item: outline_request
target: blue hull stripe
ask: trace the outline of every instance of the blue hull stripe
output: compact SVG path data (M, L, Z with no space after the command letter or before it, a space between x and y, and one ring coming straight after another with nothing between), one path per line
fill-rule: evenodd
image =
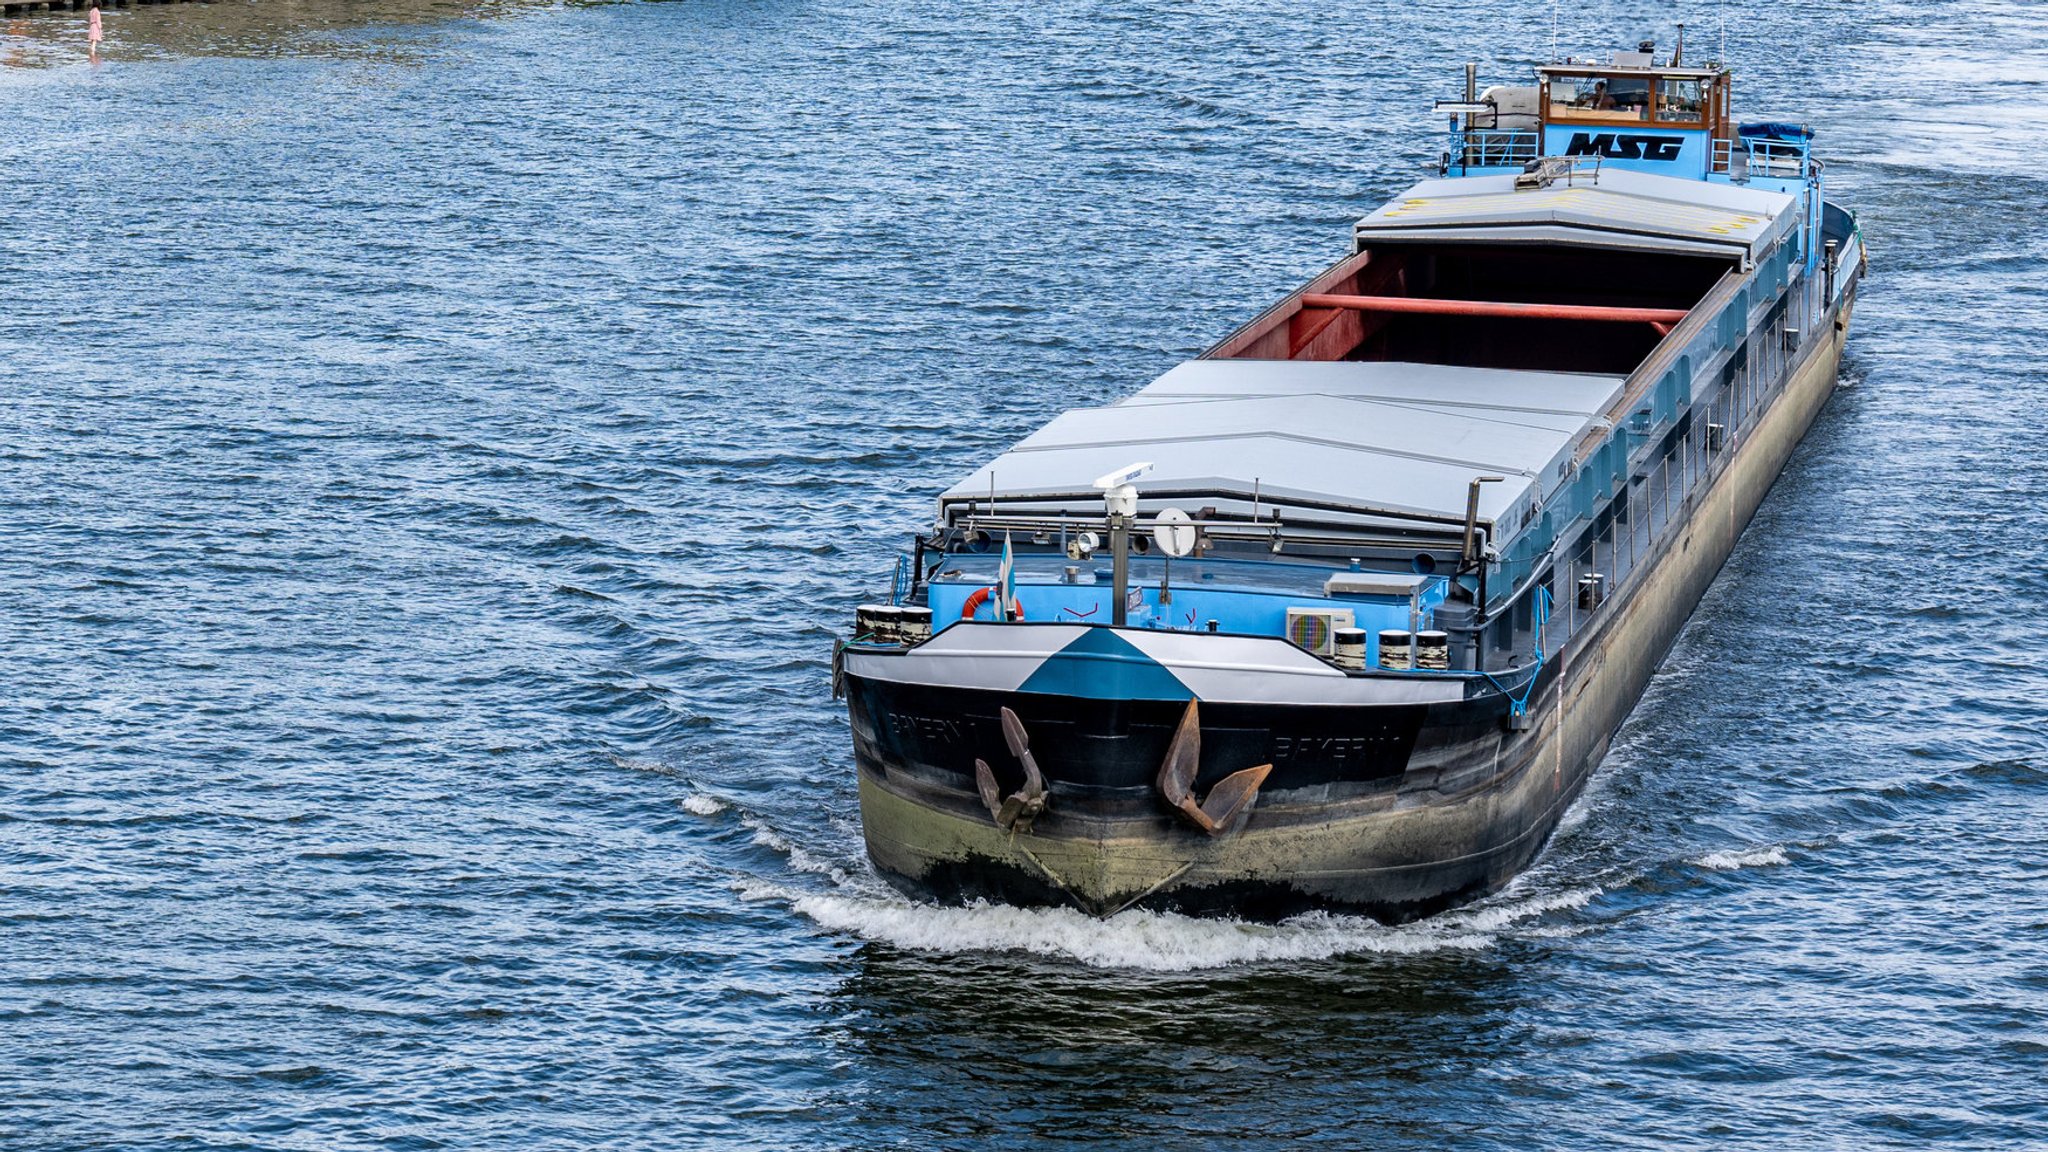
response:
M1021 684L1019 691L1098 699L1152 700L1188 700L1195 694L1166 668L1109 629L1090 628L1044 662Z

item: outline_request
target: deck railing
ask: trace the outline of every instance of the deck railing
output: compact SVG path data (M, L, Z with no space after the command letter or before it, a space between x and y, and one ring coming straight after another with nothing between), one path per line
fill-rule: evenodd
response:
M1454 171L1460 174L1471 168L1519 167L1536 158L1540 152L1540 139L1534 130L1471 129L1452 132L1449 149L1443 154L1440 164L1440 173L1448 174Z
M1691 406L1684 434L1676 435L1645 420L1646 439L1664 438L1663 450L1650 458L1631 459L1620 498L1595 514L1586 530L1560 553L1536 559L1535 565L1551 563L1557 606L1543 640L1548 650L1555 653L1601 609L1579 603L1578 584L1586 576L1602 577L1604 594L1614 594L1667 539L1690 521L1706 484L1724 470L1729 454L1750 434L1777 396L1815 326L1825 322L1836 302L1827 293L1840 290L1817 276L1801 276L1746 332L1739 346L1745 354L1728 367L1722 383ZM1530 606L1516 604L1516 632L1529 630Z
M1755 176L1779 178L1804 179L1818 173L1819 161L1811 157L1807 145L1803 142L1744 136L1738 139L1717 138L1711 142L1710 171L1717 174L1726 174L1740 180Z

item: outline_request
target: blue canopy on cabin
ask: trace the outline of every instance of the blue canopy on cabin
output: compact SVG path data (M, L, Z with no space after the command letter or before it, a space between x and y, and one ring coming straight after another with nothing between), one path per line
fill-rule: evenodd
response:
M1784 140L1810 140L1813 136L1812 129L1804 125L1785 122L1758 122L1739 125L1738 134L1743 137L1760 137Z

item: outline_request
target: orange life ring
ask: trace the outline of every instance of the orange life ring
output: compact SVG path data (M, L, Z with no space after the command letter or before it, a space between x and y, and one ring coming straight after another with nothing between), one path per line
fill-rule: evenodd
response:
M972 620L978 609L988 601L996 590L994 587L985 587L976 590L968 596L963 605L961 620ZM1020 601L1015 606L1015 618L1020 621L1026 618Z

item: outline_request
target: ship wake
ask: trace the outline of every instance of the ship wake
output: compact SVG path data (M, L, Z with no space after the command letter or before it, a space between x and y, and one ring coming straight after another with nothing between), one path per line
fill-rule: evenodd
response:
M781 900L822 927L906 949L936 952L1017 951L1077 962L1090 967L1178 972L1285 961L1313 961L1360 954L1418 954L1489 948L1515 927L1538 921L1548 911L1585 904L1598 891L1589 889L1491 907L1467 909L1413 924L1389 927L1363 917L1313 913L1271 925L1228 919L1201 919L1168 913L1132 909L1102 920L1068 908L1023 908L979 902L959 908L917 903L892 894L804 893L763 884L748 895Z
M1028 908L982 902L953 907L913 901L888 886L851 853L843 861L797 845L758 816L742 812L738 817L754 844L779 856L786 868L778 875L738 874L733 887L744 900L783 905L826 930L907 950L942 953L1005 952L1036 955L1103 969L1182 972L1271 963L1313 961L1360 955L1412 955L1489 949L1506 938L1555 936L1576 931L1556 915L1584 907L1603 890L1597 886L1546 888L1540 873L1526 876L1495 897L1418 922L1390 927L1363 916L1311 913L1274 924L1197 917L1133 909L1102 920L1071 908ZM688 811L723 811L725 806L684 802Z

